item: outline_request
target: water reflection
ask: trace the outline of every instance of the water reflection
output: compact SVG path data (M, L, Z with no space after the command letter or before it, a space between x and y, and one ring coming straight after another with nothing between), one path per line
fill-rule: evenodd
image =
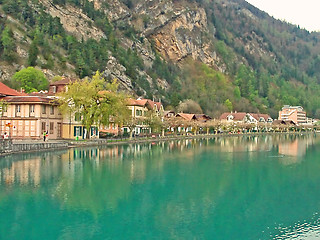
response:
M288 227L302 219L311 224L311 217L320 205L320 195L316 190L320 181L319 173L320 163L312 159L318 153L313 151L311 157L309 149L315 150L313 146L319 145L319 138L312 135L292 135L243 136L207 139L186 139L175 141L109 146L95 148L73 149L51 153L31 154L8 156L0 160L0 214L2 208L18 198L24 190L26 202L19 201L7 215L24 214L27 219L28 199L46 201L55 211L52 215L61 221L64 236L72 236L76 229L61 220L62 212L87 213L94 218L89 224L99 233L105 231L111 236L117 237L119 233L136 234L142 238L147 238L165 232L164 238L188 238L247 239L267 239L271 236L284 236L299 229L299 225L293 228ZM121 226L105 230L101 224L121 223L125 219L132 229L125 229ZM286 233L279 231L274 219L282 223L283 229L289 229ZM149 228L156 232L144 232ZM78 219L73 219L77 224L81 224ZM15 231L5 222L10 231ZM314 193L306 197L305 192ZM21 227L19 231L29 231ZM269 227L274 230L270 232Z
M189 139L161 142L155 142L143 144L118 145L107 147L79 149L79 148L57 152L56 154L45 153L35 154L27 154L23 156L23 161L15 161L16 156L9 156L3 158L0 164L0 183L5 185L18 184L24 185L28 184L37 186L49 179L65 177L72 179L76 176L83 176L85 166L89 167L96 171L100 168L107 168L113 172L122 167L126 161L131 163L122 170L130 179L130 181L143 181L146 176L146 171L148 163L152 162L150 167L157 171L161 171L163 167L164 162L173 159L176 161L194 161L199 152L208 151L231 153L238 157L242 153L249 153L260 152L269 152L273 149L278 149L278 155L269 155L269 157L276 157L285 164L288 164L288 158L284 160L284 156L296 157L294 158L289 158L293 163L306 154L308 147L312 146L320 140L314 135L310 134L306 135L278 135L254 136L245 136L208 139ZM172 154L167 157L166 153ZM151 160L156 158L156 162ZM231 159L235 159L234 155Z

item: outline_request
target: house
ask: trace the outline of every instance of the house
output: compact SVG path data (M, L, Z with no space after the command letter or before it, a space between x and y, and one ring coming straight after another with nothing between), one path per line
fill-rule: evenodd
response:
M54 82L49 85L49 89L48 94L51 95L55 95L57 93L63 92L67 90L67 85L76 81L77 79L65 77L63 76L61 80Z
M196 120L196 118L195 114L179 113L177 115L176 113L176 118L179 119L183 120L188 121Z
M62 136L62 116L58 110L58 106L57 102L52 99L47 97L29 96L18 96L8 96L0 98L8 103L7 108L3 111L0 124L1 128L1 132L8 131L11 138L18 139L41 139L44 131L48 131L49 137L51 139L60 139Z
M136 99L128 99L127 107L130 110L132 122L134 126L135 126L133 130L135 134L139 135L140 134L150 133L151 132L151 128L149 126L147 121L149 117L153 114L157 116L162 117L164 113L164 111L163 106L161 102L156 102L152 100L148 99L143 99L140 98ZM130 127L128 126L124 126L123 129L124 133L126 133L130 132Z
M248 115L247 113L247 118L249 114L254 120L255 121L261 123L272 123L273 121L274 120L270 117L271 116L267 114L253 113L249 113Z
M286 120L291 120L296 124L306 124L307 122L307 118L306 113L301 106L293 106L285 105L279 113L279 115L278 119L281 120L288 121Z
M219 118L221 122L230 123L245 123L247 118L246 119L247 113L243 112L232 112L230 113L223 113Z
M248 124L267 123L272 123L273 120L272 119L268 114L252 113L238 112L234 112L229 113L223 113L220 117L219 119L223 122L231 124L234 123L244 123Z
M205 122L212 119L211 117L205 114L195 114L195 118L198 122L199 121Z
M167 119L175 117L176 113L175 115L175 112L172 110L168 111L164 111L163 113L163 117Z

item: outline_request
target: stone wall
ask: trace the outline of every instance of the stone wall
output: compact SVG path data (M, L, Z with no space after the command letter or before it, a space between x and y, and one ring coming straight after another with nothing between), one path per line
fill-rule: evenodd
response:
M52 143L48 142L44 142L42 143L16 143L12 145L12 152L17 153L21 152L40 151L47 150L45 149L51 150L65 148L69 147L67 142L56 142Z
M12 140L10 139L0 139L0 155L7 154L12 152L12 145L13 147Z

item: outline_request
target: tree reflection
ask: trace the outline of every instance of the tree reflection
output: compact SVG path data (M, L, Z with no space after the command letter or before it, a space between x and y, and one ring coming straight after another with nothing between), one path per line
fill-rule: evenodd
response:
M23 192L23 199L34 199L57 204L61 210L79 213L85 212L94 218L92 225L98 229L103 228L102 223L112 225L118 223L116 227L105 230L111 237L121 232L125 235L135 234L136 238L147 238L152 236L146 229L152 228L155 234L165 233L164 238L203 238L224 236L224 239L234 239L236 232L238 239L246 239L247 235L259 237L260 230L273 225L275 218L288 226L292 220L308 219L317 205L320 197L316 190L320 181L318 172L320 165L318 161L313 160L318 153L319 138L309 135L267 135L263 136L243 136L206 139L186 139L171 141L77 149L46 154L25 155L23 160L19 161L16 156L6 157L0 164L0 177L1 183L0 196L6 196L0 201L3 206ZM304 160L292 161L290 167L284 160L286 156ZM23 209L29 206L23 204L16 207L16 211ZM121 224L125 219L132 228L128 228ZM246 225L236 225L235 222L246 222ZM314 193L307 196L303 193L306 191ZM308 147L313 149L309 154ZM303 210L297 211L300 206Z

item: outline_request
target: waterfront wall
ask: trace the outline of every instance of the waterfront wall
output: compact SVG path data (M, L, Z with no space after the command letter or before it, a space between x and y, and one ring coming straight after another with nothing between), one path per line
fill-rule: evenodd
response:
M12 142L12 139L0 139L0 156L12 153L29 152L37 151L52 150L66 148L69 146L68 142L34 142L30 141L30 143L22 143Z
M65 148L69 147L67 142L54 142L52 143L48 142L44 142L42 143L14 143L12 146L12 152L24 152L39 151L48 149L51 150Z
M8 154L12 152L12 148L13 144L12 143L12 139L0 139L0 155Z

